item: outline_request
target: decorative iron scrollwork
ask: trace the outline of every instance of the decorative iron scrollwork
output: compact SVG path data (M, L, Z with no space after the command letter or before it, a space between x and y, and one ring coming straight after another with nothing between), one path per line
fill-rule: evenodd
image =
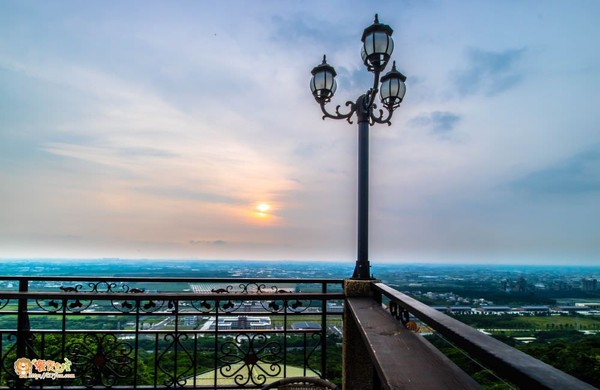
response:
M252 282L248 283L241 283L239 284L239 288L241 293L262 293L266 287L266 285L264 284L260 284Z
M191 353L184 343L190 337L186 334L170 333L164 336L164 340L169 343L158 358L158 369L166 375L164 382L165 386L170 387L183 387L189 377L192 370L194 360ZM184 365L180 364L183 356L190 362Z
M233 288L232 286L228 286L225 288L211 289L211 292L217 294L229 293Z
M173 312L175 311L175 305L172 300L166 301L159 301L150 299L152 300L141 301L139 302L140 308L140 312L146 313L150 313L157 312L164 308L166 306L167 310Z
M261 307L262 305L265 310L272 312L270 313L275 313L279 312L285 307L285 303L282 301L278 301L274 300L267 302L261 301Z
M118 284L114 282L100 281L96 282L88 282L86 288L81 284L59 286L60 290L66 293L80 293L84 294L101 293L111 293L113 292L137 294L145 292L145 289L133 288L124 283ZM80 312L89 308L94 301L90 299L75 298L77 299L62 300L58 299L43 300L37 299L36 303L39 308L45 311L53 313L63 310L70 312ZM117 302L112 301L112 307L122 312L130 312L134 310L136 306L136 301L125 300L127 301ZM156 306L156 304L150 304L150 306ZM0 309L2 308L1 301L0 302Z
M321 341L322 337L320 333L315 333L311 335L311 338L314 343L314 344L310 350L308 350L309 346L306 342L306 338L305 341L305 346L304 346L308 351L307 355L306 356L305 364L306 368L318 374L318 370L317 370L310 365L311 359L315 355L316 351L320 351L321 349Z
M120 340L113 334L85 334L82 341L76 341L68 346L67 353L73 365L75 375L82 380L83 384L87 387L91 387L100 386L108 388L118 384L119 380L129 378L133 372L133 359L131 355L133 351L133 347L126 342Z
M387 116L385 119L383 118L384 114L384 110L380 109L377 110L377 106L378 105L374 104L372 106L372 110L371 114L369 118L370 125L374 125L375 123L386 124L391 127L391 120L394 111L388 110L387 112ZM375 111L378 111L379 115L375 115Z
M0 310L2 310L10 301L10 299L0 298Z
M236 385L241 386L253 385L257 386L261 386L265 384L267 377L273 377L278 376L281 372L282 368L280 364L283 361L281 345L274 341L269 341L266 335L258 334L240 334L236 336L235 341L228 341L221 345L221 351L222 355L217 358L222 365L219 369L220 374L226 378L233 378Z
M405 309L393 301L390 301L389 305L389 309L391 314L395 319L400 321L405 327L409 321L409 312Z
M190 302L192 306L193 307L197 310L203 314L207 314L213 311L215 307L215 302L213 301L201 300L203 301L192 301Z
M17 345L17 335L14 333L9 333L6 341L13 344L5 350L0 351L1 356L0 359L0 369L2 372L0 376L6 379L9 388L17 388L17 376L14 370L14 361L17 357L16 353ZM7 344L3 344L3 346Z
M89 308L92 304L92 300L88 300L82 299L76 298L78 299L69 299L71 300L64 299L60 300L56 299L46 300L40 299L36 299L36 305L41 309L47 312L51 313L55 313L64 309L65 311L70 312L81 312Z
M236 304L231 300L227 300L229 301L220 304L220 310L224 311L225 312L232 312L236 310L240 307L240 303Z
M311 302L312 301L302 301L298 299L294 299L296 300L286 302L288 306L289 311L296 313L302 312L306 310L310 306Z
M58 288L64 292L79 292L79 291L83 286L80 284L78 284L74 286L61 286Z
M321 102L320 105L322 111L324 115L323 115L322 119L328 118L335 119L346 119L348 123L352 124L353 122L351 119L352 115L356 112L356 105L353 101L348 101L344 104L351 110L349 112L344 114L340 112L341 105L337 105L335 109L335 115L328 112L325 107L325 102Z

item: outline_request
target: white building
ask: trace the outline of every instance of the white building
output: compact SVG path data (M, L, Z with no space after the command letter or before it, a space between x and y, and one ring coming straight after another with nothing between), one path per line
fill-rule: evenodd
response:
M270 317L262 316L246 316L243 315L239 316L235 316L219 317L218 323L212 322L209 328L211 330L216 330L218 325L218 330L257 330L272 329L272 325Z

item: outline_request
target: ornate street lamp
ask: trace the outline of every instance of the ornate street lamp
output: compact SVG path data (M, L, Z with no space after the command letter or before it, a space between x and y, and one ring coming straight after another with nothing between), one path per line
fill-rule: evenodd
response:
M349 123L353 123L351 117L356 114L358 125L359 139L358 162L358 225L357 258L353 278L362 279L370 279L370 265L368 257L368 157L369 152L368 139L369 126L378 123L391 125L391 120L394 110L399 106L403 99L406 91L405 82L407 78L398 71L394 62L391 70L381 78L381 72L385 70L395 46L392 37L393 29L387 25L380 23L376 14L374 23L365 29L361 39L363 43L361 51L361 57L368 71L373 73L374 79L372 88L358 98L355 102L347 101L345 105L349 108L349 112L345 113L340 112L340 105L336 105L335 114L329 113L325 107L336 92L337 86L335 79L336 73L333 67L327 64L325 55L321 64L312 69L310 87L313 95L320 106L323 113L323 118L346 119ZM375 100L379 91L382 105L388 113L381 109L377 110Z

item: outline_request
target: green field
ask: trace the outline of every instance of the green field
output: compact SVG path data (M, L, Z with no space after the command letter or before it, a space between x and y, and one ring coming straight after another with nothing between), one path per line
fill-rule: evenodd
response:
M600 318L598 317L575 315L567 315L551 316L553 315L537 316L501 315L497 316L469 315L456 315L455 318L469 325L479 329L492 330L520 330L524 331L528 330L535 331L564 330L600 330Z

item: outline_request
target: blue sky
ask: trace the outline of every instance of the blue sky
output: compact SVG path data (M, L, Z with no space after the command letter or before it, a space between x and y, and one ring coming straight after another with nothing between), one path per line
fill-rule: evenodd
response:
M325 54L338 73L338 89L332 105L355 99L370 87L371 79L360 59L360 36L378 12L381 21L393 27L397 67L408 77L406 97L390 127L379 125L371 128L371 262L432 261L599 264L600 254L600 120L596 93L600 88L600 4L596 1L377 1L236 1L52 2L0 1L0 257L235 259L292 259L354 261L356 226L356 127L343 121L323 120L308 87L311 70ZM264 202L270 209L256 209Z

